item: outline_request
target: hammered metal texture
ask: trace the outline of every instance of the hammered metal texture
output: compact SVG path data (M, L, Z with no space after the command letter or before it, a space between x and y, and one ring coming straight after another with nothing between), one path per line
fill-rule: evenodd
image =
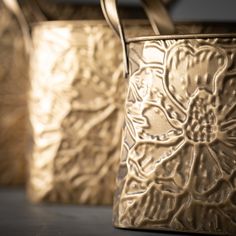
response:
M31 77L32 85L30 111L31 121L34 133L34 146L30 163L29 195L32 201L44 201L85 204L111 204L115 185L115 178L119 162L121 131L123 124L123 115L124 99L126 92L126 84L123 78L122 51L118 38L114 36L112 31L107 25L105 21L88 21L72 22L42 23L35 27L33 35L34 51L31 61ZM130 27L130 33L135 32L141 27Z
M16 19L4 5L2 1L0 1L0 61L1 65L0 70L0 185L13 185L24 184L26 180L27 170L27 150L29 146L28 117L28 110L27 106L29 86L28 69L28 59L25 53L24 45L20 28ZM54 20L61 19L71 19L80 16L80 18L97 17L101 17L101 11L99 7L83 6L78 6L70 4L56 4L51 1L48 2L40 0L40 6L48 19ZM29 24L39 20L38 13L35 11L33 6L34 2L30 0L21 1L21 6Z
M2 0L0 3L0 62L0 70L0 185L10 185L21 184L25 182L25 153L27 137L27 96L28 86L27 63L27 58L24 51L22 36L17 22L7 9L3 5Z
M115 196L114 213L114 223L116 227L175 231L199 233L226 234L236 235L236 38L196 38L191 38L142 40L128 43L131 69L125 116L125 126L123 136L123 144L118 181L118 189Z

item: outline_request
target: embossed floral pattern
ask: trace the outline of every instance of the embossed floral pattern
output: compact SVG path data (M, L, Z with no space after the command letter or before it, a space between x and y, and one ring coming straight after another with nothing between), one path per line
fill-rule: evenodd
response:
M220 233L236 232L236 150L236 99L236 68L235 64L236 40L218 39L183 40L163 40L142 42L130 45L130 60L132 73L129 83L129 90L126 105L126 126L124 130L124 139L123 152L120 166L119 187L116 195L114 221L116 226L176 230L182 231Z

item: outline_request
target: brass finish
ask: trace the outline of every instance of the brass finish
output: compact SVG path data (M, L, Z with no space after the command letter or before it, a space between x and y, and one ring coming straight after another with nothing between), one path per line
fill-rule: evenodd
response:
M120 150L121 128L123 124L123 109L126 92L126 83L123 78L122 51L119 41L104 21L86 21L47 22L36 25L33 31L33 42L34 48L31 58L31 77L32 89L30 97L30 115L34 136L34 145L30 162L30 172L28 190L31 200L35 202L44 201L83 204L111 204L115 185L115 178L118 167ZM139 30L150 31L146 24L141 22L139 26L132 26L140 23L132 22L128 28L128 34L135 36Z
M126 228L171 231L226 235L236 235L236 115L236 34L213 34L214 30L205 35L200 28L189 27L189 35L178 34L169 36L141 37L125 39L128 54L129 66L129 78L128 93L125 108L125 124L123 132L122 152L117 182L118 186L115 196L113 219L115 227ZM236 32L236 24L233 31Z
M236 233L236 151L236 131L235 127L236 99L236 37L231 39L227 38L199 39L156 40L142 41L129 44L130 73L128 97L126 103L126 122L124 133L120 172L118 180L118 189L116 195L114 209L114 224L119 227L184 231L203 233L214 233L219 234Z

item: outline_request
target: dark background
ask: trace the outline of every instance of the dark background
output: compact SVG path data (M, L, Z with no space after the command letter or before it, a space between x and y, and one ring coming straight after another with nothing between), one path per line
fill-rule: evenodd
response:
M177 0L175 5L172 11L173 18L180 21L183 20L208 20L213 21L217 20L230 21L236 20L236 0ZM119 0L120 5L139 5L139 0ZM99 0L65 0L68 2L90 3L99 4ZM54 0L61 3L66 1L60 0Z

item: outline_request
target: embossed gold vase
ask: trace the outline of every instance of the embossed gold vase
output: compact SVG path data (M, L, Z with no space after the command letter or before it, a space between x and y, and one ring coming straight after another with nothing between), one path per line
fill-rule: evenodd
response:
M128 92L125 108L125 126L123 132L122 152L118 177L118 186L115 197L114 208L114 226L123 228L176 231L209 234L236 235L236 68L236 34L231 32L236 32L236 25L219 25L211 27L204 27L192 26L176 29L176 33L169 35L161 35L153 37L140 37L126 39L118 16L116 2L112 0L103 0L102 4L107 20L121 37L127 61L127 69L129 80Z

